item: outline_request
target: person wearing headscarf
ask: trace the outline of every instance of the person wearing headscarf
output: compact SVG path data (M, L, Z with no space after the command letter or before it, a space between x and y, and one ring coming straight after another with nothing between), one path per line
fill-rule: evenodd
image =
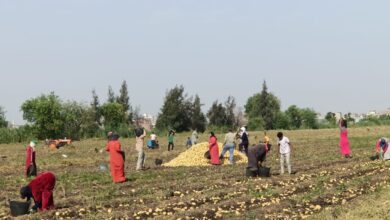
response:
M248 133L246 131L246 127L243 127L239 130L241 130L241 134L240 132L241 138L241 143L239 145L239 151L244 151L246 155L248 154L248 150L249 142Z
M386 138L383 137L379 139L376 144L376 148L377 156L378 154L380 160L386 160L390 159L388 154L389 140Z
M23 199L27 199L28 202L32 198L36 204L32 208L35 212L36 210L43 211L49 210L54 208L53 190L54 190L56 179L54 174L50 172L43 172L34 179L26 186L22 187L20 190L20 194Z
M35 147L37 143L36 141L31 141L29 145L26 148L26 157L25 172L25 176L27 177L36 176L37 174L36 157Z
M119 141L119 135L117 134L112 134L112 136L111 140L107 143L106 150L107 151L109 152L110 156L110 169L112 178L115 183L121 183L126 181L124 170L124 153L121 148L121 144Z
M209 149L211 160L211 164L214 165L220 165L219 153L219 149L218 145L217 138L214 133L215 132L210 132L209 145Z
M339 123L340 135L340 149L342 156L342 158L351 158L351 152L350 145L348 137L348 133L347 122L345 119L340 119Z

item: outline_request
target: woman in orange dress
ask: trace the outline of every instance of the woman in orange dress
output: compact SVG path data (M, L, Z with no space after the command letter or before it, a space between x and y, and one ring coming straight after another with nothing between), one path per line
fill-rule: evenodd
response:
M214 133L215 132L210 132L211 135L209 139L209 149L211 160L211 164L216 165L220 165L219 154L219 149L218 145L217 138Z
M121 183L126 181L124 170L124 153L121 149L121 145L118 139L119 139L119 135L117 134L113 134L111 139L108 143L106 149L106 151L108 151L110 155L110 169L112 178L115 183Z

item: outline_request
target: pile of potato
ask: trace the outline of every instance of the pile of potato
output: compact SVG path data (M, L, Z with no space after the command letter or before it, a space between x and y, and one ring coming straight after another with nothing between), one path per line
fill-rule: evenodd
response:
M205 151L206 152L209 148L209 143L205 142L193 146L184 152L179 155L179 156L167 163L163 164L163 166L170 167L178 167L183 166L187 167L198 166L211 166L211 164L207 163L210 161L204 158ZM236 164L246 164L247 162L247 156L235 149L234 153L234 160ZM224 156L225 158L220 162L224 164L224 165L229 164L229 152L227 152ZM222 143L218 143L219 149L219 154L221 154L223 148L223 144Z

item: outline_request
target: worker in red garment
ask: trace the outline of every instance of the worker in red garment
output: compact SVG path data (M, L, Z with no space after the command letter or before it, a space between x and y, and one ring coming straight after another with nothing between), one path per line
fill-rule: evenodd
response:
M55 175L50 172L44 172L39 175L28 184L28 185L21 188L20 192L22 199L28 198L27 199L28 202L32 197L35 203L35 204L32 208L33 211L39 210L40 211L44 211L49 210L54 208L53 191L55 186L56 180Z
M36 158L35 147L37 143L36 141L31 141L29 145L26 148L26 160L25 171L25 175L26 177L35 176L37 175L37 169L35 160Z
M214 165L220 165L219 154L219 149L218 145L217 138L214 133L215 132L210 132L209 145L209 149L211 160L211 164Z
M111 140L107 143L106 150L107 151L109 152L110 156L110 165L111 175L115 183L121 183L126 181L124 170L124 153L121 149L121 144L118 139L119 139L119 135L117 134L112 134L112 136Z

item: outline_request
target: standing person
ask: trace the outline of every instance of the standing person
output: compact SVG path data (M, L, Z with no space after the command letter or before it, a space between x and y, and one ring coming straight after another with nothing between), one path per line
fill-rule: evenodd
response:
M345 119L341 119L339 120L340 136L340 148L342 156L342 158L351 158L351 154L350 145L348 137L347 121Z
M218 145L217 138L214 133L215 132L210 132L209 145L209 149L211 160L211 164L214 165L220 165L219 154L219 149Z
M26 177L37 176L37 172L36 159L36 154L35 147L37 143L36 141L31 141L29 145L26 148L26 158L25 171L25 175Z
M115 184L116 183L121 183L126 181L124 170L124 163L125 159L124 157L124 153L121 149L121 144L119 141L119 135L117 134L112 134L111 140L107 143L106 150L107 151L109 152L110 156L110 169L112 178Z
M196 129L192 132L191 139L192 145L196 145L197 144L198 136L197 130Z
M174 138L175 132L172 130L170 130L168 136L168 151L173 150L174 148Z
M247 156L248 153L248 148L249 144L248 133L246 131L246 127L242 127L241 130L241 142L239 146L239 150L242 152L243 150Z
M186 147L188 148L192 147L192 141L190 137L188 137L186 143Z
M144 138L146 137L146 133L145 129L141 128L138 128L136 132L136 150L138 153L138 157L136 169L138 171L145 169L145 155L143 147L144 147Z
M220 156L220 158L223 158L226 152L229 151L229 160L230 164L234 164L234 157L235 139L235 135L232 131L232 129L229 129L229 131L225 136L225 140L223 150Z
M288 173L291 174L291 165L290 158L292 150L292 145L287 137L284 136L282 132L278 132L277 134L278 140L278 150L280 158L281 170L280 174L284 174L284 172L285 164L286 164L288 169Z
M39 175L34 179L26 186L22 187L20 190L20 194L23 199L27 198L28 202L32 197L35 203L35 204L32 208L33 211L39 210L40 211L44 211L49 210L54 208L53 190L54 190L56 179L54 174L50 172L44 172Z

